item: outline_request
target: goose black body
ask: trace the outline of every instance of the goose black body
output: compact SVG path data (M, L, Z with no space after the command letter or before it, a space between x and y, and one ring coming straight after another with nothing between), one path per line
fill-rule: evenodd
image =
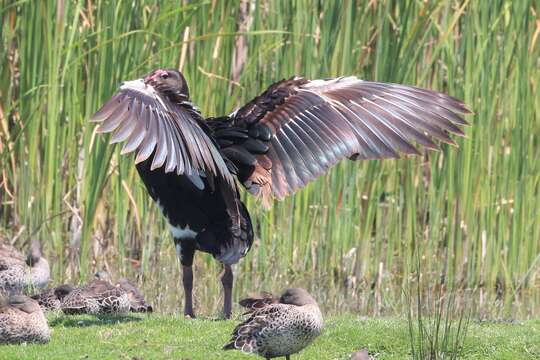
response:
M420 154L416 145L430 149L438 149L437 141L456 145L450 134L463 135L460 126L467 124L462 115L469 112L461 101L442 93L409 86L364 81L352 76L314 81L295 77L275 83L260 95L230 115L205 119L191 101L186 80L180 72L170 69L158 69L143 78L123 83L117 93L92 117L99 124L98 133L113 132L111 143L124 142L122 154L135 152L136 167L150 195L167 219L183 269L183 281L185 293L184 314L194 316L192 301L193 274L191 269L195 250L211 253L225 267L221 279L224 289L224 316L230 318L233 277L232 266L248 253L253 240L253 230L249 214L239 196L238 184L269 206L273 197L280 200L302 188L326 172L342 159L361 160L395 158L403 154Z

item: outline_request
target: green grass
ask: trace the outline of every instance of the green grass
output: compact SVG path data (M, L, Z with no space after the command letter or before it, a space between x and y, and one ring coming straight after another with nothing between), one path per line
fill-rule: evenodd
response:
M97 359L188 359L247 359L255 357L237 352L224 352L220 350L227 340L237 321L187 320L183 318L159 316L136 316L125 318L61 317L49 317L53 330L51 342L45 345L7 346L0 346L0 358L35 359L76 359L80 358ZM405 359L411 357L406 319L390 318L382 318L365 320L349 316L327 318L325 332L314 343L294 359L348 359L352 352L366 347L372 355L377 355L377 359ZM534 359L540 357L540 320L512 324L500 323L475 323L470 325L470 334L461 351L462 358L473 359Z
M426 285L444 278L447 287L471 293L476 315L527 318L539 315L540 237L540 48L538 32L538 1L471 1L365 0L341 2L304 0L260 1L242 13L240 1L192 1L189 5L153 0L130 2L102 1L0 1L0 230L22 247L32 235L40 237L53 267L54 281L79 281L105 266L117 273L137 276L146 288L156 292L176 267L172 245L161 215L150 200L134 168L132 158L119 156L120 147L108 146L104 137L96 137L88 118L113 93L120 81L138 77L157 67L182 67L193 99L205 115L224 114L255 96L272 82L296 74L317 78L352 74L370 80L398 82L441 90L464 100L474 112L458 149L444 145L441 152L409 159L357 163L345 162L295 196L265 212L253 199L245 197L256 224L257 241L251 252L237 267L236 297L258 288L278 291L291 283L309 288L327 300L324 307L335 312L356 311L366 314L405 313L403 291L416 267L414 257L417 253ZM199 307L210 314L217 305L219 288L212 279L219 265L206 255L196 257ZM245 40L245 48L235 39L241 35ZM246 54L234 62L233 53ZM167 287L176 291L177 282Z

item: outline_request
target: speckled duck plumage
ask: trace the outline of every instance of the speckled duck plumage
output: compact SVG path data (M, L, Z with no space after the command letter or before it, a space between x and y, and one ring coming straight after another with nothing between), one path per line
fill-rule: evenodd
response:
M75 289L65 295L61 300L61 309L66 314L91 314L95 315L102 314L124 314L130 311L130 302L129 297L126 291L113 285L101 275L97 272L96 278L86 285Z
M97 272L94 280L84 287L78 288L68 284L64 284L53 288L48 289L31 297L39 303L43 311L56 311L61 309L65 312L70 314L79 313L91 313L95 314L112 313L125 313L125 293L129 302L129 311L134 312L152 312L153 308L145 299L136 286L129 280L125 278L120 279L112 285L109 275L105 272Z
M261 297L252 297L241 301L240 305L248 308L249 318L237 326L229 343L224 346L224 350L237 349L247 353L253 353L268 359L283 356L288 359L291 354L297 353L306 347L321 333L323 326L323 317L317 304L307 291L297 288L292 288L285 291L280 298L266 294Z
M1 301L0 306L0 344L6 344L28 342L47 343L50 337L50 332L47 321L38 303L32 299L22 295L11 295L10 297Z
M115 286L125 291L128 295L130 303L130 312L152 312L153 308L146 300L142 294L136 286L132 282L125 278L121 278L116 282Z
M37 289L45 287L49 281L50 273L50 269L49 264L46 259L42 257L40 244L38 240L33 240L26 258L16 249L12 246L7 244L0 244L0 292L13 294L19 293L26 289L31 288Z
M53 288L48 289L38 294L31 296L31 298L37 301L43 311L57 311L61 309L62 300L71 292L76 289L74 286L68 284L64 284Z

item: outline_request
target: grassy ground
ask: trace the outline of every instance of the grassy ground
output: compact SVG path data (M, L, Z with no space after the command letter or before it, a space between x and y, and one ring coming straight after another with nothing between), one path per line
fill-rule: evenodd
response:
M236 321L187 320L180 317L151 316L132 316L123 318L65 317L53 316L49 319L53 329L52 340L48 345L0 346L0 359L58 359L62 358L79 359L171 359L247 359L255 357L237 352L223 352L220 347L227 341ZM382 318L363 320L349 315L349 317L335 317L327 319L325 332L315 343L294 359L348 359L352 352L365 347L378 359L401 359L410 357L409 338L406 319ZM540 320L515 323L470 323L468 330L468 336L461 354L464 358L477 359L536 359L540 357Z

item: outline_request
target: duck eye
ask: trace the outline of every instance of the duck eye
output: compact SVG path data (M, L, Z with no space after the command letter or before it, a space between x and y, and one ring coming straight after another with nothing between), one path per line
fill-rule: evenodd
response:
M168 73L164 73L163 75L160 76L164 79L167 79L169 77Z

